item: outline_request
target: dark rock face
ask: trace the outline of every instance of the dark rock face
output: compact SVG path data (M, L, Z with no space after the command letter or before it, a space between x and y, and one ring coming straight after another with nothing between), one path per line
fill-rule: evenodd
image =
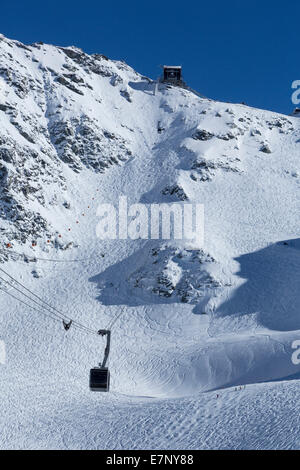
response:
M132 99L130 94L126 89L122 89L120 92L121 96L123 96L130 104L132 101Z
M214 134L207 131L203 129L199 129L194 133L193 137L195 140L199 140L206 141L212 139L214 136Z
M289 133L295 130L294 129L292 122L288 119L284 117L279 118L275 116L273 120L267 121L266 122L270 130L277 129L279 129L280 133Z
M83 95L85 94L79 89L74 86L72 82L68 80L63 76L59 76L57 79L57 82L65 86L72 91L78 94Z
M126 146L125 140L100 128L98 124L94 122L87 116L82 116L80 119L74 118L69 121L61 121L55 122L50 126L49 131L51 139L57 150L58 155L61 160L68 165L75 171L79 171L83 166L94 169L95 171L102 172L107 168L114 164L119 164L126 161L131 155L131 151Z
M235 135L231 132L227 132L227 133L216 136L220 139L227 141L234 139L235 139Z
M262 152L268 154L272 153L272 152L268 144L263 144L260 150Z
M121 88L115 91L131 103L131 97L120 74L122 70L135 74L127 65L120 62L113 62L101 54L88 55L76 48L56 48L39 43L31 46L25 46L18 42L6 39L0 36L0 52L1 56L0 75L4 85L3 96L0 102L0 113L5 118L9 131L0 128L0 245L5 245L8 241L24 243L29 240L35 240L55 233L54 229L41 214L43 208L52 205L68 208L63 202L67 185L63 173L65 164L77 174L85 168L102 173L114 165L124 164L132 155L128 142L120 135L101 126L101 110L97 119L94 112L89 113L84 111L85 102L80 106L78 100L85 99L87 94L89 102L98 107L102 101L99 90L95 94L93 85L95 78L104 77L112 87ZM51 47L58 59L47 63L47 51ZM31 209L37 204L41 205L41 211ZM0 250L0 260L7 257Z
M35 212L29 208L29 203L35 199L41 206L45 206L45 200L44 187L48 185L52 184L62 191L65 187L65 183L64 179L60 173L48 160L49 156L35 151L27 145L22 147L11 139L2 137L0 149L0 219L7 222L3 225L1 223L0 238L3 240L24 243L29 240L36 239L52 232L46 220L39 212Z
M165 195L176 196L176 199L178 199L182 201L184 201L188 199L188 197L182 187L176 184L175 185L169 186L165 188L162 190L162 194Z
M221 287L220 283L210 272L210 265L217 265L216 261L210 254L206 253L202 250L184 250L167 247L157 247L157 249L152 249L147 265L129 276L128 282L137 289L141 289L144 294L148 292L163 298L169 298L171 302L193 303L197 303L207 290Z
M224 171L228 172L241 173L242 171L237 165L240 159L229 157L225 155L222 158L215 161L197 159L192 163L191 168L192 172L190 177L195 181L203 181L201 182L211 181L218 171Z

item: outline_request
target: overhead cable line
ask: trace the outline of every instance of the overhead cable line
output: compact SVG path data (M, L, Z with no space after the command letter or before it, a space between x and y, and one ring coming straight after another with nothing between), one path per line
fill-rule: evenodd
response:
M59 321L61 324L61 320L57 318L53 318L55 317L49 315L42 311L37 309L37 308L32 306L20 299L13 295L12 293L0 286L0 290L2 291L13 298L19 302L36 311L43 314L43 315L52 319L53 320Z
M30 294L36 298L41 302L47 306L48 308L44 306L39 305L35 300L31 298L11 284L8 285L15 289L35 303L40 307L45 309L51 312L62 321L67 319L73 323L75 327L82 329L91 334L97 334L97 330L94 330L82 324L76 320L71 319L70 317L56 308L49 304L36 294L27 288L8 273L0 267L0 270L6 275L13 281L15 282ZM1 278L4 282L9 283L2 278Z
M14 289L22 295L24 296L32 302L34 302L39 308L39 310L35 307L26 303L22 300L16 297L7 290L0 287L2 291L3 291L17 300L23 303L32 309L38 311L51 318L61 323L64 319L49 309L41 305L29 296L21 291L21 290L14 286L9 282L0 277L0 280L5 283L10 287ZM90 332L78 325L74 325L77 329L85 333L90 334L92 333ZM50 314L44 314L46 313L41 310L42 309L46 310Z
M112 328L117 321L121 316L124 312L125 314L125 308L123 308L123 309L120 313L116 315L116 317L112 319L107 328L108 330L112 330Z

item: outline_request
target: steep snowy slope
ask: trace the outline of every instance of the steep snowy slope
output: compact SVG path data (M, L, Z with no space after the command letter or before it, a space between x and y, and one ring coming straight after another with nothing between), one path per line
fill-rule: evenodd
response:
M56 308L93 329L105 328L114 321L110 367L112 376L111 393L105 397L88 392L88 370L102 358L104 343L101 337L88 335L73 328L66 333L60 323L16 301L12 295L38 307L6 284L7 276L1 272L0 310L1 338L6 344L6 363L0 366L2 448L127 448L169 448L258 447L298 448L299 423L293 419L293 432L286 434L291 418L291 402L297 403L300 366L292 362L293 342L300 339L299 167L300 119L242 106L202 99L189 90L159 84L155 94L155 84L121 62L109 60L101 55L88 55L75 48L62 48L41 44L29 46L1 37L0 44L0 267ZM128 197L128 203L188 202L205 204L205 241L203 246L176 240L101 240L96 236L97 208L100 203L118 204L120 195ZM125 429L131 412L141 427L136 429L130 417L130 437ZM278 415L277 430L276 438L269 430ZM238 393L229 388L246 384L246 389ZM227 388L217 400L213 390ZM101 422L113 427L106 433ZM218 417L223 421L214 435ZM256 436L247 441L247 433Z

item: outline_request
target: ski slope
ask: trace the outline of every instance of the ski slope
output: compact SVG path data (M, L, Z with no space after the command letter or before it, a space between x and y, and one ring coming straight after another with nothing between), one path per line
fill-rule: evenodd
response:
M299 449L299 393L300 365L292 363L293 342L300 339L299 294L300 263L299 224L299 162L300 120L239 104L222 103L200 98L188 90L160 85L154 94L154 84L123 63L86 55L75 48L63 49L47 45L24 46L3 37L0 42L1 64L0 120L1 232L0 267L47 302L93 330L105 328L114 320L110 361L111 393L95 394L88 391L89 369L101 361L106 340L72 328L66 333L62 324L17 302L10 294L31 302L0 280L0 339L6 343L6 363L1 365L0 447L4 449ZM131 204L140 202L145 204L184 201L205 204L205 240L203 248L182 241L146 240L99 240L96 235L98 205L105 202L116 205L123 194Z

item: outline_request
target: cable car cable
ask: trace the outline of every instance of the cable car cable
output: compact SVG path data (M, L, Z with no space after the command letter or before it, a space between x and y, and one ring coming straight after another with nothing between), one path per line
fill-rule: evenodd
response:
M30 305L26 302L20 299L14 295L10 292L4 289L0 286L0 290L2 291L14 299L40 314L40 313L46 317L59 322L60 324L61 322L61 320L50 315L41 310L37 309L37 308ZM83 330L79 329L80 332L88 334L85 330Z
M65 317L59 315L54 311L50 310L43 305L41 305L29 296L23 292L15 286L6 280L1 277L0 278L3 282L7 284L12 288L16 290L31 301L35 303L37 306L46 310L53 315L58 319L63 322ZM75 323L75 327L80 329L88 333L90 333L92 332L85 329L87 328L82 328L82 326L80 325L76 325ZM96 332L92 333L95 334L95 333Z
M73 323L71 318L69 325L65 323L64 318L66 318L64 314L47 303L42 299L24 286L0 267L0 271L4 272L9 278L15 282L32 295L33 295L46 305L41 305L31 297L20 290L10 282L0 277L3 282L20 293L31 301L38 305L39 309L27 303L15 296L10 292L0 286L0 290L31 309L40 313L47 317L60 322L63 321L64 327L69 326ZM110 346L111 330L97 330L96 335L106 336L107 340L102 363L98 363L100 367L96 367L90 370L90 390L100 392L108 392L110 388L110 372L107 366L110 350ZM87 334L96 334L94 331L77 322L74 325L78 330ZM111 323L112 327L118 319L125 311L124 308ZM44 306L48 306L53 310L50 310ZM42 310L43 309L50 313L47 314Z
M0 267L0 270L24 289L39 300L41 302L45 304L45 305L53 310L63 317L62 319L68 319L70 322L71 318L48 303L38 296L38 295L31 291L18 281L12 276ZM93 334L97 333L97 331L87 327L79 322L75 320L73 320L73 324L86 330Z
M0 280L8 285L27 298L32 302L33 302L39 307L47 311L51 314L51 318L52 318L60 322L65 320L63 318L58 315L42 305L41 305L29 296L21 291L21 290L14 286L12 284L1 277L0 276ZM75 325L75 327L86 333L90 334L90 332L84 329L79 326ZM5 290L4 288L0 289L9 294L10 294L9 291ZM36 307L30 306L32 308L36 310L37 310ZM46 316L50 317L50 314ZM20 301L22 300L15 298ZM28 304L25 305L29 306ZM53 316L54 314L55 318Z
M28 304L22 300L13 295L13 294L5 289L3 289L0 285L0 290L2 291L13 298L19 302L36 311L43 314L43 315L52 319L53 320L59 321L61 324L61 320L60 320L49 315L42 311L41 311L34 307Z
M114 319L112 319L107 328L107 330L112 330L112 328L120 317L121 317L122 314L125 313L125 308L123 308L123 309L119 314L118 313Z
M4 279L0 276L0 280L9 286L14 289L18 292L23 295L31 301L33 302L41 308L43 308L48 311L52 313L51 314L56 316L59 320L63 320L64 318L60 316L48 309L41 305L29 296L28 295L24 293L19 289L8 281Z

